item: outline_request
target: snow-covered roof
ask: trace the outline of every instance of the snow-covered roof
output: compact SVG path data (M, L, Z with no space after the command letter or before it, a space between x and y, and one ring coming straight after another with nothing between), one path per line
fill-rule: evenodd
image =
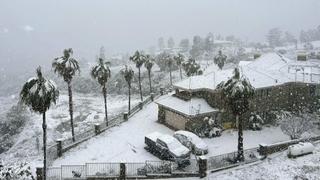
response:
M176 97L170 95L166 95L156 100L156 103L166 107L184 114L188 116L194 116L196 115L210 113L219 111L217 110L219 109L212 108L204 99L200 98L191 98L191 100L187 101L182 100Z
M283 84L289 82L293 82L318 83L320 79L320 61L298 61L289 59L281 55L274 53L267 53L258 58L254 61L239 64L241 74L247 77L252 85L256 88L260 88L278 85ZM212 65L212 71L210 71L211 67L208 67L203 75L190 77L173 85L177 88L189 91L195 91L203 89L215 89L218 84L223 81L227 81L231 77L233 76L233 69L217 70ZM298 63L300 67L304 66L305 72L299 71L292 71L292 65L296 64ZM312 71L306 70L307 68L311 68L312 63Z

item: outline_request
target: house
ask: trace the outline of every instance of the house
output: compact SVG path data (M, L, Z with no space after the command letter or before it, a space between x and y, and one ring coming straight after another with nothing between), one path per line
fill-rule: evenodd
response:
M242 75L246 76L255 88L255 95L250 101L250 108L248 114L241 116L246 124L249 118L250 112L260 115L266 123L271 123L274 119L274 112L282 110L293 111L300 110L303 108L307 108L311 110L316 110L318 103L318 98L320 95L320 63L316 64L311 64L307 61L301 61L291 60L281 55L274 53L269 53L264 55L249 63L240 63L240 70ZM166 95L157 100L158 108L158 121L174 129L182 129L191 131L195 124L202 122L202 119L206 117L211 118L217 123L226 128L235 127L234 118L221 96L221 93L216 88L219 83L226 81L233 76L233 69L218 70L216 67L208 68L203 75L191 77L174 84L175 93ZM297 68L304 68L304 71L298 71Z

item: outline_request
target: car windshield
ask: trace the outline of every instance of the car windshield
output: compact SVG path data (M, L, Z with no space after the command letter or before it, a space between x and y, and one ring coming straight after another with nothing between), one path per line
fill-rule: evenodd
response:
M181 145L176 139L175 139L171 139L173 140L167 143L169 149L176 149L182 146Z

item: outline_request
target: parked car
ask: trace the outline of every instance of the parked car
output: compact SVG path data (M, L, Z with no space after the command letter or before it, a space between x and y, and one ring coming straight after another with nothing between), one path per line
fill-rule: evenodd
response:
M174 137L185 146L191 150L194 154L199 155L207 154L208 152L208 147L206 143L203 140L193 133L192 132L180 130L181 131L176 131L173 136Z
M190 164L190 150L183 145L176 139L170 135L166 135L156 132L150 134L145 136L145 144L148 145L144 148L156 156L163 160L168 160L177 162L177 164L181 167L183 167Z

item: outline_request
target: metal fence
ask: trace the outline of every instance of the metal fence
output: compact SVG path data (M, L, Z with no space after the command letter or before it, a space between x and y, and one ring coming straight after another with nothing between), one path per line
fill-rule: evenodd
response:
M86 176L89 177L119 177L120 175L120 163L87 163L86 166Z
M126 168L126 176L129 177L143 177L147 176L146 169L145 170L146 164L144 163L127 163L125 164Z
M51 144L51 145L47 147L47 160L48 166L51 166L54 160L58 158L58 152L57 145L58 144L55 143Z
M168 161L146 161L145 166L145 170L147 175L157 175L159 176L164 175L170 175L172 170L171 168L172 164L172 162Z
M83 179L86 178L86 166L84 165L62 165L61 168L61 179L75 178L79 178Z
M50 180L60 180L61 178L61 167L51 167L47 169L47 179Z
M216 169L224 167L231 165L235 163L235 160L237 156L237 152L232 152L230 153L224 154L216 156L210 157L209 157L207 162L208 168L209 169Z

